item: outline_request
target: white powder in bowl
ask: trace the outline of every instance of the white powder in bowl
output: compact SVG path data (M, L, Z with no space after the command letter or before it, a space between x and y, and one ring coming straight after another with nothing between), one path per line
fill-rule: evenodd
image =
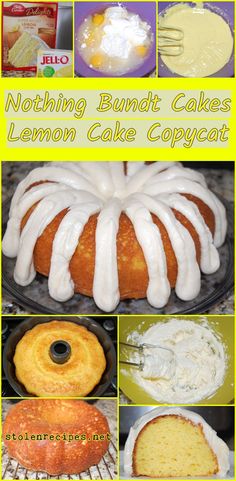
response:
M122 6L113 6L106 9L102 12L90 15L84 20L79 29L77 35L78 49L81 56L90 68L114 75L121 75L139 68L149 56L150 50L154 40L154 36L150 25L137 14L128 10Z

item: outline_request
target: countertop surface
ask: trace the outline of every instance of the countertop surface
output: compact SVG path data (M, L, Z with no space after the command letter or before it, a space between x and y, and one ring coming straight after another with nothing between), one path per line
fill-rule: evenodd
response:
M2 200L5 201L11 198L18 184L32 168L35 168L35 163L38 167L44 164L44 162L2 162L2 176L3 180L2 195ZM200 170L205 177L209 188L231 203L233 204L234 198L234 179L233 172L226 169L217 169L201 168ZM21 306L12 298L3 292L2 301L2 314L6 315L9 314L28 314L30 313ZM212 308L205 313L218 314L234 314L234 296L232 291L223 301L219 302Z

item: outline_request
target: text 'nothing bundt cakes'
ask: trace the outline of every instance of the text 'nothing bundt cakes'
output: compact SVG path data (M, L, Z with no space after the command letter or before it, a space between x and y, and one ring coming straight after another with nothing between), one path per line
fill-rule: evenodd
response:
M156 408L138 419L130 431L125 445L124 460L124 468L126 475L133 476L147 476L157 478L166 478L206 476L218 475L223 478L229 470L229 450L224 441L219 438L214 430L207 424L203 418L194 412L180 408Z
M40 399L36 400L24 400L14 405L8 413L3 426L3 439L8 451L9 456L15 459L24 467L35 471L44 471L52 475L69 474L78 474L99 463L108 448L110 438L109 427L106 417L94 406L83 401L71 400L51 400Z
M53 162L31 171L18 186L11 202L10 216L2 244L3 252L7 257L17 257L14 273L15 282L23 286L32 282L37 272L48 277L49 294L58 301L64 302L71 298L75 292L93 297L100 310L109 312L115 309L120 299L133 298L137 299L147 297L149 303L156 308L162 308L167 304L172 286L180 299L186 301L194 299L200 291L200 270L207 274L215 272L220 264L217 248L224 242L227 224L224 206L208 188L203 175L176 162L156 162L147 164L143 162Z

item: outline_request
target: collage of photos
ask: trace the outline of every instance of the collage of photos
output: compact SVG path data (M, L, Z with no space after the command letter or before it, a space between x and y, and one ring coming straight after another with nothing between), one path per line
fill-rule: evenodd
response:
M64 78L68 77L87 78L119 77L140 78L144 77L163 78L173 77L196 78L214 77L227 78L234 77L234 1L187 2L183 1L144 1L113 2L93 1L39 2L2 2L2 77L25 77Z
M105 161L4 161L2 165L2 322L2 480L69 479L102 480L234 479L235 340L234 315L234 162L181 161Z

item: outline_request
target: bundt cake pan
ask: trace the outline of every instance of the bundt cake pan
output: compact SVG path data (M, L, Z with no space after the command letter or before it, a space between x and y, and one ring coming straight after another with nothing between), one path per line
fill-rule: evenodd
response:
M32 394L28 393L23 385L17 380L13 359L16 347L18 343L27 331L31 329L38 324L45 323L55 320L62 320L75 323L85 327L94 334L95 334L103 348L106 359L106 368L98 385L88 395L88 397L99 397L103 395L110 384L116 371L116 352L112 341L110 337L100 325L100 324L92 319L85 317L61 317L55 316L54 318L46 317L31 317L19 323L19 324L12 332L8 338L3 351L3 368L8 381L17 394L22 397L36 397Z

